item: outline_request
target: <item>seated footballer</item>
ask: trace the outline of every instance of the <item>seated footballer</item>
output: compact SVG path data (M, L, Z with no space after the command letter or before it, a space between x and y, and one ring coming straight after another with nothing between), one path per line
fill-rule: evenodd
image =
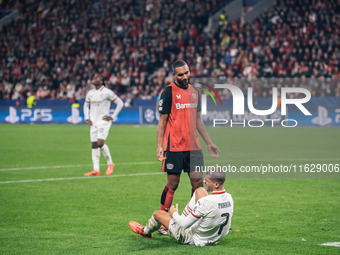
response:
M206 189L202 187L196 189L191 199L186 206L181 215L178 214L178 205L170 207L170 213L161 210L155 211L145 226L143 226L134 221L130 221L129 226L132 231L146 238L153 237L152 232L156 231L162 225L168 229L168 235L183 244L187 244L199 246L212 245L216 244L228 234L231 225L231 221L233 213L233 200L231 195L225 191L223 186L226 178L224 171L216 171L212 172L207 172L204 182Z

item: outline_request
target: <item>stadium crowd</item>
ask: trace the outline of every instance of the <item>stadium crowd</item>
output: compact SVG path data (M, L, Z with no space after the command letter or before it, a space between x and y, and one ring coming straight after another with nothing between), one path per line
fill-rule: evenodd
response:
M300 86L299 80L303 86L311 90L313 96L333 96L340 97L340 57L339 53L340 11L338 1L334 0L323 1L287 0L278 1L274 7L264 13L254 22L222 22L218 28L203 32L210 16L227 2L222 0L201 1L171 0L158 1L110 0L86 1L65 0L61 1L31 1L30 5L23 1L17 2L15 7L19 8L20 16L18 20L3 27L0 43L1 60L0 67L0 99L23 99L33 94L39 99L59 99L78 100L84 98L90 86L90 79L97 71L105 76L109 85L123 98L155 98L165 86L173 81L171 65L176 59L184 59L190 66L192 77L201 78L237 79L240 87L245 90L251 81L257 79L267 84L257 86L256 95L265 97L270 95L269 91L272 78L278 78L282 86ZM294 77L296 82L287 80Z

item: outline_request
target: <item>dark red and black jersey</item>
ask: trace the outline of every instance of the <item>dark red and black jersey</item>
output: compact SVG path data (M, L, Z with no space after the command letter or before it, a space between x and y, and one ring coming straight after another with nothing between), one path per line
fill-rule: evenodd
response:
M164 150L171 151L182 151L199 150L201 149L196 128L197 115L200 111L200 104L199 93L190 83L186 89L181 88L174 83L173 83L166 87L161 96L159 103L159 112L162 114L167 114L169 115L163 140Z

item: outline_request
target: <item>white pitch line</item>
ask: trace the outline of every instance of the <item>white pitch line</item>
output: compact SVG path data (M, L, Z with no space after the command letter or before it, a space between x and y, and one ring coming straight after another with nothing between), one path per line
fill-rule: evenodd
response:
M77 165L64 165L48 166L34 166L30 167L14 168L10 168L0 169L0 171L8 171L25 170L29 170L42 169L55 168L59 168L76 167L82 167L87 166L89 165L79 164Z
M25 180L7 181L1 181L0 184L20 183L38 182L55 181L74 180L82 179L93 180L100 178L115 178L120 177L139 176L156 175L165 174L162 172L158 172L154 173L144 173L128 174L112 175L108 176L104 176L84 177L74 177L62 178L58 178L38 179Z
M36 166L17 168L8 168L0 169L0 171L9 171L26 170L31 170L42 169L46 169L53 168L51 169L62 168L67 168L84 167L92 165L90 164L78 164L74 165L65 165L47 166ZM159 164L161 163L156 161L154 162L132 162L114 163L117 165L142 165L155 164Z
M340 158L275 158L271 159L237 159L217 160L219 159L213 160L205 160L205 162L227 162L231 163L236 162L257 162L270 161L268 162L277 161L289 161L287 162L294 161L314 161L312 162L319 161L340 161ZM8 168L0 169L0 172L5 171L31 170L46 169L71 168L82 167L86 167L92 165L90 164L78 164L74 165L67 165L45 166L34 166L28 167ZM114 163L117 165L143 165L160 164L160 162L156 161L152 161L154 162L130 162ZM105 164L100 164L103 165Z
M340 242L327 242L329 243L317 244L323 246L328 246L339 247L340 249Z

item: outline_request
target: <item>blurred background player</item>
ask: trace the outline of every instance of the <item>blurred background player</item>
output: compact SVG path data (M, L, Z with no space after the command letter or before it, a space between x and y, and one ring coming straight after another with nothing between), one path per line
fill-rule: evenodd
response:
M198 188L183 211L181 217L178 213L178 205L170 207L170 214L161 210L155 211L145 227L132 220L129 224L132 231L146 238L151 238L153 232L163 225L169 229L169 235L184 244L189 244L199 246L212 245L216 244L228 234L230 229L234 206L232 196L226 192L223 186L226 178L224 171L216 171L212 172L208 172L205 178L204 182L206 186L206 190L202 187ZM207 192L212 192L209 196Z
M167 172L167 182L161 196L161 204L160 209L164 211L168 211L172 203L174 193L178 186L182 170L188 173L191 183L192 189L192 193L199 187L203 187L203 173L195 172L195 166L203 166L203 156L197 132L198 131L208 147L209 154L217 159L219 150L210 138L202 121L200 115L200 105L199 94L197 90L189 84L190 71L188 65L183 60L178 60L173 65L175 81L165 88L161 96L159 103L159 108L160 118L157 130L157 159L163 162L161 170Z
M107 137L113 120L116 118L123 107L123 103L121 99L111 90L105 87L104 77L98 74L96 74L92 80L92 84L96 86L87 93L84 105L84 114L86 122L91 126L90 131L90 137L92 144L92 153L93 169L91 172L85 173L85 176L100 175L99 158L100 160L100 148L104 156L107 161L107 165L106 175L111 175L113 171L114 166L109 149L109 147L105 144L105 140ZM111 117L109 113L112 101L116 103L117 105L113 115Z

